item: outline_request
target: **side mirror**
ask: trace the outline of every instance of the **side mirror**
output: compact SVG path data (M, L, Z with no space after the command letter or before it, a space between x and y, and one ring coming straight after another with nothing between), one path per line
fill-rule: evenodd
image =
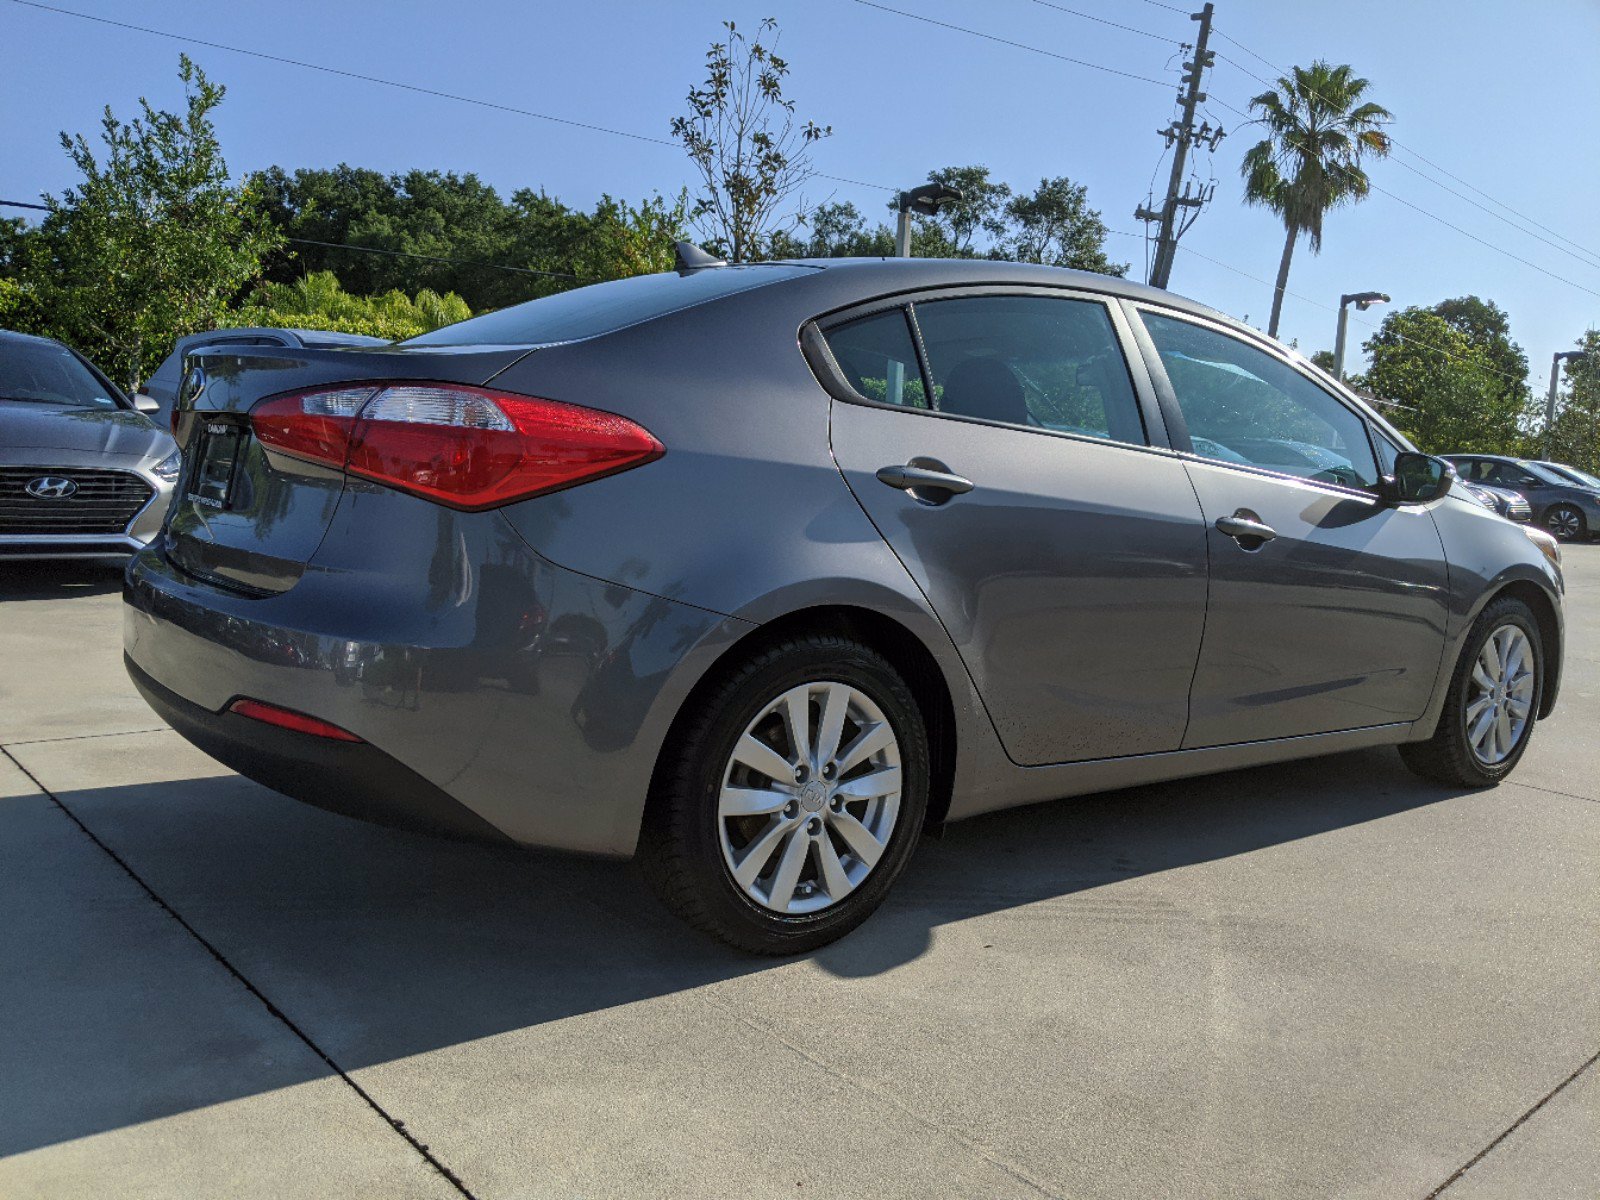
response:
M144 392L138 392L132 398L135 408L139 413L150 414L158 412L160 408L159 402Z
M1445 494L1457 477L1453 465L1442 459L1415 452L1405 451L1396 456L1392 475L1384 478L1381 489L1385 499L1395 504L1417 504L1429 502Z

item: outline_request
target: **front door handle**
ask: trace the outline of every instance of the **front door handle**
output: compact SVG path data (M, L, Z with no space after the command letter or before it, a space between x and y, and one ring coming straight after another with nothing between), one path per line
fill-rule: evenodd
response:
M917 465L913 462L908 464L886 466L876 471L876 478L888 486L898 489L912 491L920 490L939 491L954 495L968 493L975 487L972 481L950 472Z
M1257 519L1251 514L1246 516L1242 511L1231 516L1226 516L1216 519L1215 526L1219 531L1241 543L1247 549L1257 549L1262 543L1274 539L1277 535L1273 528Z

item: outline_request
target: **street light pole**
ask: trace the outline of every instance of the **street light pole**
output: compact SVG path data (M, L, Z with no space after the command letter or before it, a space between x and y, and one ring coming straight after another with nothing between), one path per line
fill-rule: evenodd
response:
M1553 433L1560 372L1560 365L1563 360L1572 361L1583 361L1587 356L1585 351L1560 351L1553 354L1549 388L1547 396L1545 425L1542 454L1547 461L1553 455Z
M895 257L911 257L912 213L933 216L945 203L960 202L964 197L960 189L941 183L928 183L899 193L897 203L897 217L895 237Z
M1344 382L1344 366L1347 340L1348 306L1354 302L1359 309L1364 311L1375 304L1390 302L1390 296L1376 291L1341 295L1338 316L1336 338L1334 375L1339 381Z

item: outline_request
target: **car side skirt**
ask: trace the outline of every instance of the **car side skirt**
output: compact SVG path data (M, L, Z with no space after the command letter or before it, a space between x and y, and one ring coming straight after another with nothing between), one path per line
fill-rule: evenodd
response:
M953 821L1000 809L1256 766L1403 742L1413 739L1414 722L1402 722L1336 732L1039 767L1016 768L1002 786L990 790L981 798L956 792L948 819Z

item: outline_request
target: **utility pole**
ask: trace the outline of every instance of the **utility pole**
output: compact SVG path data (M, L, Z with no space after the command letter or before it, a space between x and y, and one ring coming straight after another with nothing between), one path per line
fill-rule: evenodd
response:
M1583 351L1561 351L1553 354L1549 388L1547 396L1545 424L1542 453L1545 460L1551 459L1553 452L1553 438L1560 373L1560 365L1563 360L1572 361L1581 361L1587 358L1587 353Z
M1152 286L1165 288L1169 280L1178 239L1186 226L1180 223L1179 210L1200 208L1209 197L1199 193L1192 194L1183 179L1189 147L1192 143L1208 140L1213 149L1225 134L1221 128L1211 129L1208 122L1202 130L1195 130L1196 107L1208 97L1201 89L1203 74L1214 62L1215 54L1207 49L1215 5L1207 1L1199 13L1190 15L1200 26L1192 61L1184 63L1181 119L1158 131L1175 148L1166 197L1159 211L1140 206L1135 213L1137 219L1160 222L1157 246L1149 280Z

